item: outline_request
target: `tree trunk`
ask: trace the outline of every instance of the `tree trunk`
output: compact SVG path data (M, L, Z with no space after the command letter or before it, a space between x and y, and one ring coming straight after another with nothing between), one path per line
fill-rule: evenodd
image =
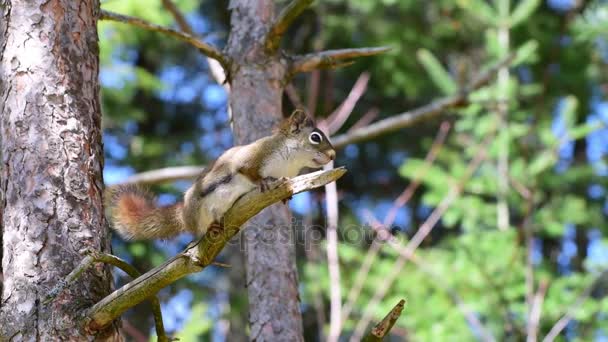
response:
M285 205L277 204L266 209L248 222L241 236L245 240L247 281L250 311L249 320L251 331L251 340L262 341L302 341L302 326L298 292L298 281L293 240L286 237L292 237L292 229L290 213ZM270 134L273 126L282 118L282 104L283 84L286 73L286 62L281 59L280 52L269 54L265 51L263 37L268 31L275 14L274 2L270 0L231 0L231 29L226 51L234 62L231 72L231 89L230 104L232 112L233 128L236 144L245 144Z
M89 340L95 338L83 331L77 315L80 309L89 307L110 292L112 277L107 267L99 266L89 271L51 303L44 304L45 295L75 267L88 249L108 251L109 243L102 202L102 168L103 160L100 125L101 120L98 77L97 0L0 1L0 129L2 161L0 186L2 194L2 237L3 249L2 268L4 280L0 305L0 340L30 341ZM115 325L96 335L96 339L119 340L120 336Z

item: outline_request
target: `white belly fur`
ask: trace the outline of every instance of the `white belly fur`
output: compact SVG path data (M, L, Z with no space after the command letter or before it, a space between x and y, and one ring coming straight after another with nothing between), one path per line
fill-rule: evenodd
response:
M223 216L227 210L231 208L234 203L239 197L255 188L257 185L253 183L246 177L237 173L229 183L221 185L214 191L204 198L203 201L200 212L199 227L207 227L215 221L218 222Z

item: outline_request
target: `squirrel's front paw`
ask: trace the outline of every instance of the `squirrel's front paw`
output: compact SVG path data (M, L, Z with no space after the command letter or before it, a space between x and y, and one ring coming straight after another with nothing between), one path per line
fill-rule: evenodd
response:
M266 177L262 179L261 179L259 183L260 183L260 191L263 192L264 192L271 189L271 186L277 179L273 177Z

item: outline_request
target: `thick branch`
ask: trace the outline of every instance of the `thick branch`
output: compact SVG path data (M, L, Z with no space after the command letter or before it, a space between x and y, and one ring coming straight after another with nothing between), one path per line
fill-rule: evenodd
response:
M400 316L405 304L405 300L402 299L387 315L384 319L371 329L367 336L364 337L363 341L367 342L378 341L383 341L384 337L388 334L397 320Z
M97 251L90 251L88 254L70 274L64 280L59 282L48 294L43 304L47 304L53 300L71 284L77 280L93 263L98 262L109 264L119 268L122 270L134 279L140 276L141 274L137 269L125 261L111 254L101 253ZM155 295L149 298L151 304L154 318L158 341L165 342L170 340L167 336L164 327L159 299Z
M282 37L292 23L314 0L293 0L282 10L274 22L266 37L265 46L269 52L273 52L277 50L279 46Z
M152 31L164 33L181 40L195 47L203 54L218 61L226 71L231 60L214 47L194 37L193 35L176 30L158 25L150 23L142 19L115 13L105 10L100 10L100 20L110 20L129 24Z
M330 50L293 57L293 61L290 67L290 74L292 74L311 71L317 69L338 67L344 64L351 64L352 60L359 57L370 56L376 55L390 50L390 47L374 47L370 48L358 48L348 49Z
M275 182L274 187L270 190L263 192L256 188L239 198L232 207L224 216L221 224L216 224L208 227L207 232L200 240L189 245L185 250L162 265L153 269L109 295L96 304L85 313L87 327L93 331L98 330L111 322L126 310L153 295L166 286L188 274L200 271L210 265L229 240L238 232L243 224L263 209L281 200L286 199L294 194L322 186L338 179L347 171L343 167L331 170L316 172L304 175L288 180Z
M420 121L437 115L451 108L458 107L466 104L468 98L472 92L488 84L500 69L512 62L514 55L511 55L475 77L471 83L460 92L455 95L448 96L416 109L392 116L388 118L339 136L332 138L333 145L337 148L342 148L349 144L372 139L378 136L398 130L412 125Z

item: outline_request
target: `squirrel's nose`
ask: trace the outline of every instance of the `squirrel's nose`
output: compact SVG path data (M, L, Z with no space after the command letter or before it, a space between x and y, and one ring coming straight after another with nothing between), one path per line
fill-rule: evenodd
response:
M335 160L335 156L336 154L334 150L330 150L326 153L327 155L331 160Z

